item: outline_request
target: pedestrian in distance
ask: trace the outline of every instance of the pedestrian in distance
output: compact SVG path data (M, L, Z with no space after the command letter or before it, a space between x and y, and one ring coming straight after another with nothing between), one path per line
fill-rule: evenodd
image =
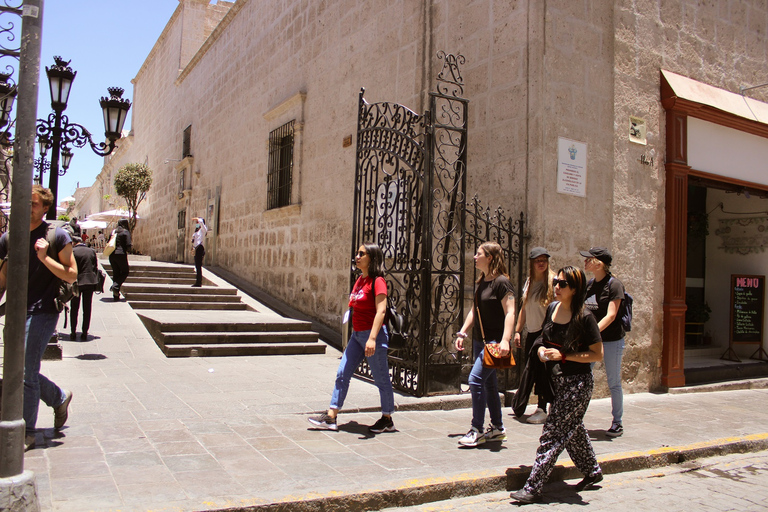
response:
M321 429L338 431L337 415L343 406L353 374L365 357L371 370L374 381L379 391L382 416L368 430L374 434L396 431L392 418L395 407L393 390L388 365L388 345L389 335L384 325L387 301L387 285L383 274L384 254L377 244L362 244L355 255L355 264L361 274L354 284L350 297L349 304L352 314L352 333L339 365L330 405L326 412L308 419L311 424Z
M584 296L586 289L586 278L583 271L570 265L558 270L555 282L555 301L548 306L541 336L534 345L537 356L545 364L552 377L555 395L549 414L544 424L539 446L531 472L523 488L510 494L511 498L522 503L533 503L541 500L543 487L563 450L567 450L572 462L586 477L576 485L576 491L581 491L601 481L603 476L583 420L591 398L594 381L590 364L603 359L603 345L595 316L584 306Z
M192 287L202 287L202 268L205 251L203 243L208 230L205 220L201 217L195 217L196 227L192 239L192 250L194 257L196 272L196 280Z
M57 326L60 310L56 302L60 281L75 283L78 273L70 236L64 229L51 225L43 220L53 203L53 195L50 190L36 184L32 187L31 204L30 240L24 370L23 417L26 427L25 444L26 450L34 447L36 439L36 425L40 399L54 410L54 428L59 429L64 426L68 418L68 408L73 395L71 391L63 389L40 373L42 356ZM0 257L2 264L0 271L0 289L6 289L8 272L7 259L9 247L9 236L6 232L0 239Z
M83 312L83 316L81 334L81 341L87 340L91 317L93 292L97 289L98 281L98 261L96 251L88 246L78 237L74 235L73 240L74 244L73 253L77 264L78 272L77 281L79 294L74 296L71 300L70 305L70 327L71 331L70 338L73 342L76 338L76 330L81 300L82 298Z
M544 247L535 247L529 253L529 276L524 285L521 309L516 323L514 340L516 348L521 348L521 337L524 327L527 331L524 349L526 356L526 366L513 401L514 413L519 417L523 415L532 389L538 397L538 403L535 412L527 418L527 422L533 424L543 424L547 416L547 404L552 402L553 396L550 379L545 367L532 352L534 341L540 336L547 307L554 299L553 280L556 274L550 267L550 255Z
M496 369L483 367L484 340L498 342L501 356L506 356L510 353L515 321L515 298L512 285L509 280L501 249L497 243L487 242L479 246L474 257L475 265L480 272L476 285L473 308L469 311L462 327L456 334L455 346L457 350L463 351L468 332L472 328L472 357L473 365L468 378L472 401L472 412L471 429L457 442L464 447L476 447L488 441L502 441L506 439L506 432L503 423ZM483 432L486 407L489 411L490 423L487 431Z
M114 251L108 256L113 273L112 279L114 283L110 289L112 291L114 301L120 300L120 292L122 285L127 278L130 272L130 267L128 261L128 253L132 246L131 234L129 230L129 224L127 219L119 219L117 228L112 233L116 238Z
M604 434L612 438L621 437L624 431L622 419L623 413L623 395L621 373L623 352L625 345L625 333L619 313L622 301L625 295L623 283L613 276L610 271L612 260L611 252L606 247L593 247L587 251L580 251L581 255L585 257L585 270L592 273L595 277L587 283L587 291L586 306L596 317L601 334L604 352L604 364L611 397L612 411L612 425Z

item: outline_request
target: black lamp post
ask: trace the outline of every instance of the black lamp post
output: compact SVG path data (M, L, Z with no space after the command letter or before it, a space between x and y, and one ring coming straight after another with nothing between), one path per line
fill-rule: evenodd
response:
M38 119L36 130L41 149L41 159L45 159L42 140L51 150L49 187L54 197L54 203L47 215L47 219L56 219L58 177L64 175L71 162L72 154L70 145L81 149L87 142L98 156L107 156L115 149L117 140L121 138L122 131L131 102L127 99L122 98L124 89L116 87L107 89L111 97L101 97L100 104L103 111L105 127L105 136L108 142L94 143L90 132L81 125L69 122L68 117L62 113L66 109L72 83L77 73L69 67L69 61L64 61L61 57L55 56L55 66L46 67L51 97L51 106L54 112L49 115L47 120ZM62 169L59 171L59 161L61 157ZM43 170L39 172L41 183Z

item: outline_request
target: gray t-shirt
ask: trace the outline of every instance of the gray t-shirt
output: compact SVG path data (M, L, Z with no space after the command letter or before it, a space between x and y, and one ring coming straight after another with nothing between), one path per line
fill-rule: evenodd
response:
M546 288L547 284L546 281L531 281L530 279L526 281L523 292L524 301L527 300L525 307L525 327L529 333L540 331L546 315L547 306L541 304L538 298L542 288Z

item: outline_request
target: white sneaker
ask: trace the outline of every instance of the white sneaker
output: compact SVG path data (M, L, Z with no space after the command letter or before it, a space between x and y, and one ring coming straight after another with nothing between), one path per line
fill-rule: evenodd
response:
M498 428L490 424L484 435L485 441L504 441L506 438L506 431L503 426Z
M547 419L548 415L543 409L537 408L533 414L527 418L527 423L532 424L541 424L545 423L546 419Z
M479 445L484 443L486 440L483 434L479 430L474 427L472 427L458 442L460 445L468 447L475 447Z

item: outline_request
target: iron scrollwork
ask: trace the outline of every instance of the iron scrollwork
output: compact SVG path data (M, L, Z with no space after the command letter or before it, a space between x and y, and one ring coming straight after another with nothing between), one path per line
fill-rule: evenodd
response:
M92 139L91 133L83 126L79 124L69 122L67 115L61 113L61 148L63 149L71 145L82 149L87 143L98 156L107 156L113 151L116 145L114 141L95 143ZM53 140L56 127L56 112L49 113L48 120L38 119L36 127L36 134L38 138ZM59 175L62 176L66 173L66 170L59 170Z
M4 72L1 73L11 88L15 90L15 82L12 78L16 71L20 54L20 40L18 36L22 12L23 0L1 0L0 5L0 67L4 66ZM13 156L13 141L10 134L16 121L10 119L7 126L3 126L0 135L0 203L8 203L9 194L12 183L11 169ZM0 212L0 229L5 230L8 224L8 218L5 207ZM0 101L6 100L5 95Z

